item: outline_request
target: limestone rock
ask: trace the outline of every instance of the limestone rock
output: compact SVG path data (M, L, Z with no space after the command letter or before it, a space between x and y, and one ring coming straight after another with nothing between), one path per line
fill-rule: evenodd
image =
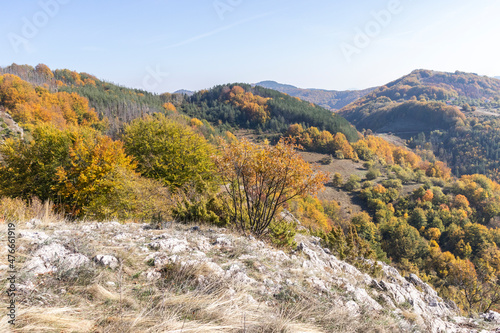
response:
M44 242L50 237L44 232L40 232L42 231L37 232L33 231L20 231L18 235L19 238L26 238L30 240L31 244L39 244Z
M62 268L63 269L74 269L82 266L88 264L90 260L84 255L77 253L71 253L62 245L54 241L53 243L43 246L34 252L33 258L26 263L24 270L32 274L37 275L55 272Z
M117 258L111 255L104 255L98 254L100 255L96 255L94 259L96 263L97 263L103 266L113 269L115 269L119 267L119 262Z
M213 245L217 245L223 247L231 247L232 245L232 243L230 239L224 236L218 236L213 244Z
M148 245L151 249L167 251L174 254L186 251L188 248L188 244L186 240L179 239L175 238L170 238L166 239L162 239L156 240L148 244Z
M484 319L486 321L491 322L500 323L500 313L493 311L489 310L488 312L480 314L480 317Z

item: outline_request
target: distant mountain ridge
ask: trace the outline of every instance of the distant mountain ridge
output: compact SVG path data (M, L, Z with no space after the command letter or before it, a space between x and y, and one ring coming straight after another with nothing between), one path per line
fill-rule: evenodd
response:
M461 109L467 110L471 106L490 108L498 108L500 104L500 81L493 78L458 71L450 73L427 70L416 70L375 90L343 108L339 113L356 126L358 130L367 129L378 132L408 133L425 132L440 129L446 130L463 124L465 117Z
M306 101L314 103L320 106L333 111L338 110L371 92L377 88L370 88L362 90L353 90L341 91L318 89L306 89L300 88L287 84L283 84L273 81L267 80L269 81L262 81L255 84L257 86L275 90Z
M181 94L189 96L191 96L196 92L184 89L181 89L176 91L175 90L174 94Z

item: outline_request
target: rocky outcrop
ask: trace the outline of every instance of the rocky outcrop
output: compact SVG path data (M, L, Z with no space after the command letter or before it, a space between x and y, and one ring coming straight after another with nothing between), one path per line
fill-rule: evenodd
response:
M34 252L33 256L26 264L24 270L28 273L35 275L38 275L56 272L62 269L68 270L78 268L89 263L90 261L87 257L79 253L72 253L62 245L56 242L50 244L41 246L39 249Z
M318 238L298 235L296 240L299 245L291 253L276 249L256 239L229 233L222 229L178 225L162 231L150 229L142 225L112 222L57 226L52 230L38 230L20 231L19 238L34 247L22 270L33 277L63 269L74 269L93 262L88 257L100 266L114 270L120 266L118 249L137 258L142 268L141 279L151 282L161 279L165 268L175 266L196 268L198 284L222 283L231 291L245 294L246 299L258 303L269 304L266 300L278 297L289 297L290 290L295 290L312 298L323 298L354 319L363 316L376 316L388 312L399 321L401 330L406 331L445 332L473 332L479 323L492 326L500 321L500 314L489 312L476 319L460 317L455 306L439 297L435 290L414 274L404 277L394 268L384 263L378 263L381 267L380 274L375 278L340 260L327 249L322 248ZM85 239L94 240L94 246L99 246L98 253L78 253L79 246L72 245L75 239ZM29 285L30 281L24 281L24 285Z
M5 108L0 106L0 136L1 138L12 137L23 137L24 133L23 129L17 124L11 116L11 115L6 112Z

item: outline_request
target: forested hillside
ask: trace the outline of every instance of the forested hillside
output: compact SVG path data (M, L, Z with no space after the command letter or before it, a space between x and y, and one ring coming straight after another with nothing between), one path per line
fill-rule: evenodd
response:
M207 120L216 126L221 125L226 129L233 127L261 130L280 135L285 132L290 124L301 123L305 128L313 126L332 132L343 132L350 141L359 139L356 130L346 120L318 106L278 92L260 87L252 87L248 84L219 86L188 95L164 93L159 95L136 89L131 89L100 80L88 73L79 73L65 69L53 71L42 63L35 67L15 64L0 69L0 73L13 74L34 85L52 92L60 92L75 93L88 99L88 104L107 125L106 133L114 137L122 131L124 124L144 115L159 112L180 112L196 118Z
M498 172L500 165L499 159L500 135L497 118L500 114L500 81L496 79L463 72L447 73L423 70L416 70L410 74L388 84L342 109L340 113L357 126L358 130L368 129L382 133L390 132L408 140L410 147L421 151L432 161L435 156L449 165L456 176L477 173L485 174L496 180L500 180Z
M341 259L376 277L381 265L364 259L381 260L396 266L405 274L415 273L469 313L497 308L500 303L500 231L500 185L481 173L454 178L455 164L451 169L430 152L432 143L422 134L409 143L417 148L415 152L366 133L362 136L343 118L315 105L270 89L242 84L222 85L187 96L145 94L105 83L88 75L62 70L53 72L44 65L33 68L21 65L32 84L13 74L0 74L0 107L24 128L25 136L13 135L0 144L0 207L4 220L13 220L43 201L47 207L71 220L83 219L148 221L158 228L167 220L215 224L255 236L287 251L296 248L295 235L300 232L320 237L321 244ZM452 94L439 88L422 86L396 101L395 88L385 88L373 93L397 105L383 112L373 107L372 113L383 114L388 120L401 114L424 122L430 120L458 131L434 132L431 137L451 135L464 141L444 139L443 155L452 150L464 158L451 162L466 165L483 156L496 153L492 148L496 140L496 123L477 120L438 100ZM122 98L128 101L149 101L150 111L121 117L118 131L109 131L109 118L98 112ZM326 175L319 166L305 162L298 152L299 145L325 154L319 163L335 167L335 160L350 160L354 171L347 178L336 172ZM324 186L356 199L363 210L360 214L343 214L351 209L330 198L320 200L315 196ZM231 131L242 127L276 135L276 144L238 139ZM161 102L159 112L151 114L154 103ZM468 148L468 144L484 147L485 152ZM433 100L417 95L424 90ZM120 107L116 110L120 114L128 108ZM469 136L477 132L482 134L476 138ZM490 142L481 139L490 135Z
M189 116L205 119L213 123L220 123L229 125L266 131L283 134L291 124L299 123L305 128L314 127L334 133L341 132L351 141L358 140L357 130L345 119L319 106L273 90L257 86L253 87L247 84L232 84L218 86L211 89L198 92L185 100L180 109Z
M325 108L333 111L338 110L360 98L377 88L371 88L360 90L353 90L341 91L317 89L302 89L291 85L281 84L274 81L262 81L254 85L279 91L294 97L297 97L303 100L311 102Z
M66 69L53 71L45 65L41 64L34 66L13 64L4 68L0 68L0 73L15 75L32 84L46 89L51 92L60 92L75 93L87 99L89 106L108 124L107 133L114 136L120 131L125 123L143 115L174 110L173 102L179 104L182 100L182 95L165 93L160 95L151 93L143 90L126 88L112 83L100 80L94 76L86 73L80 73Z
M378 132L401 132L418 134L420 132L429 132L436 129L447 130L462 125L465 117L461 110L463 106L490 108L495 109L500 107L500 81L490 78L461 72L449 73L421 70L416 70L410 74L377 89L366 96L343 108L339 113L355 124L358 130L369 129Z

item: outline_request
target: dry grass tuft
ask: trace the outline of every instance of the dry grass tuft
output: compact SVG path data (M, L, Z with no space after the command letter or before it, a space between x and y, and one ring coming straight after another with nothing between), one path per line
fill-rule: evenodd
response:
M19 310L17 319L16 332L76 332L90 332L94 325L94 321L86 318L85 309L65 308L28 307L28 308Z
M50 201L43 202L36 197L32 198L28 203L19 198L0 197L0 219L6 222L11 222L28 221L32 219L36 219L43 224L59 221L63 220L63 215L54 212L54 203Z

